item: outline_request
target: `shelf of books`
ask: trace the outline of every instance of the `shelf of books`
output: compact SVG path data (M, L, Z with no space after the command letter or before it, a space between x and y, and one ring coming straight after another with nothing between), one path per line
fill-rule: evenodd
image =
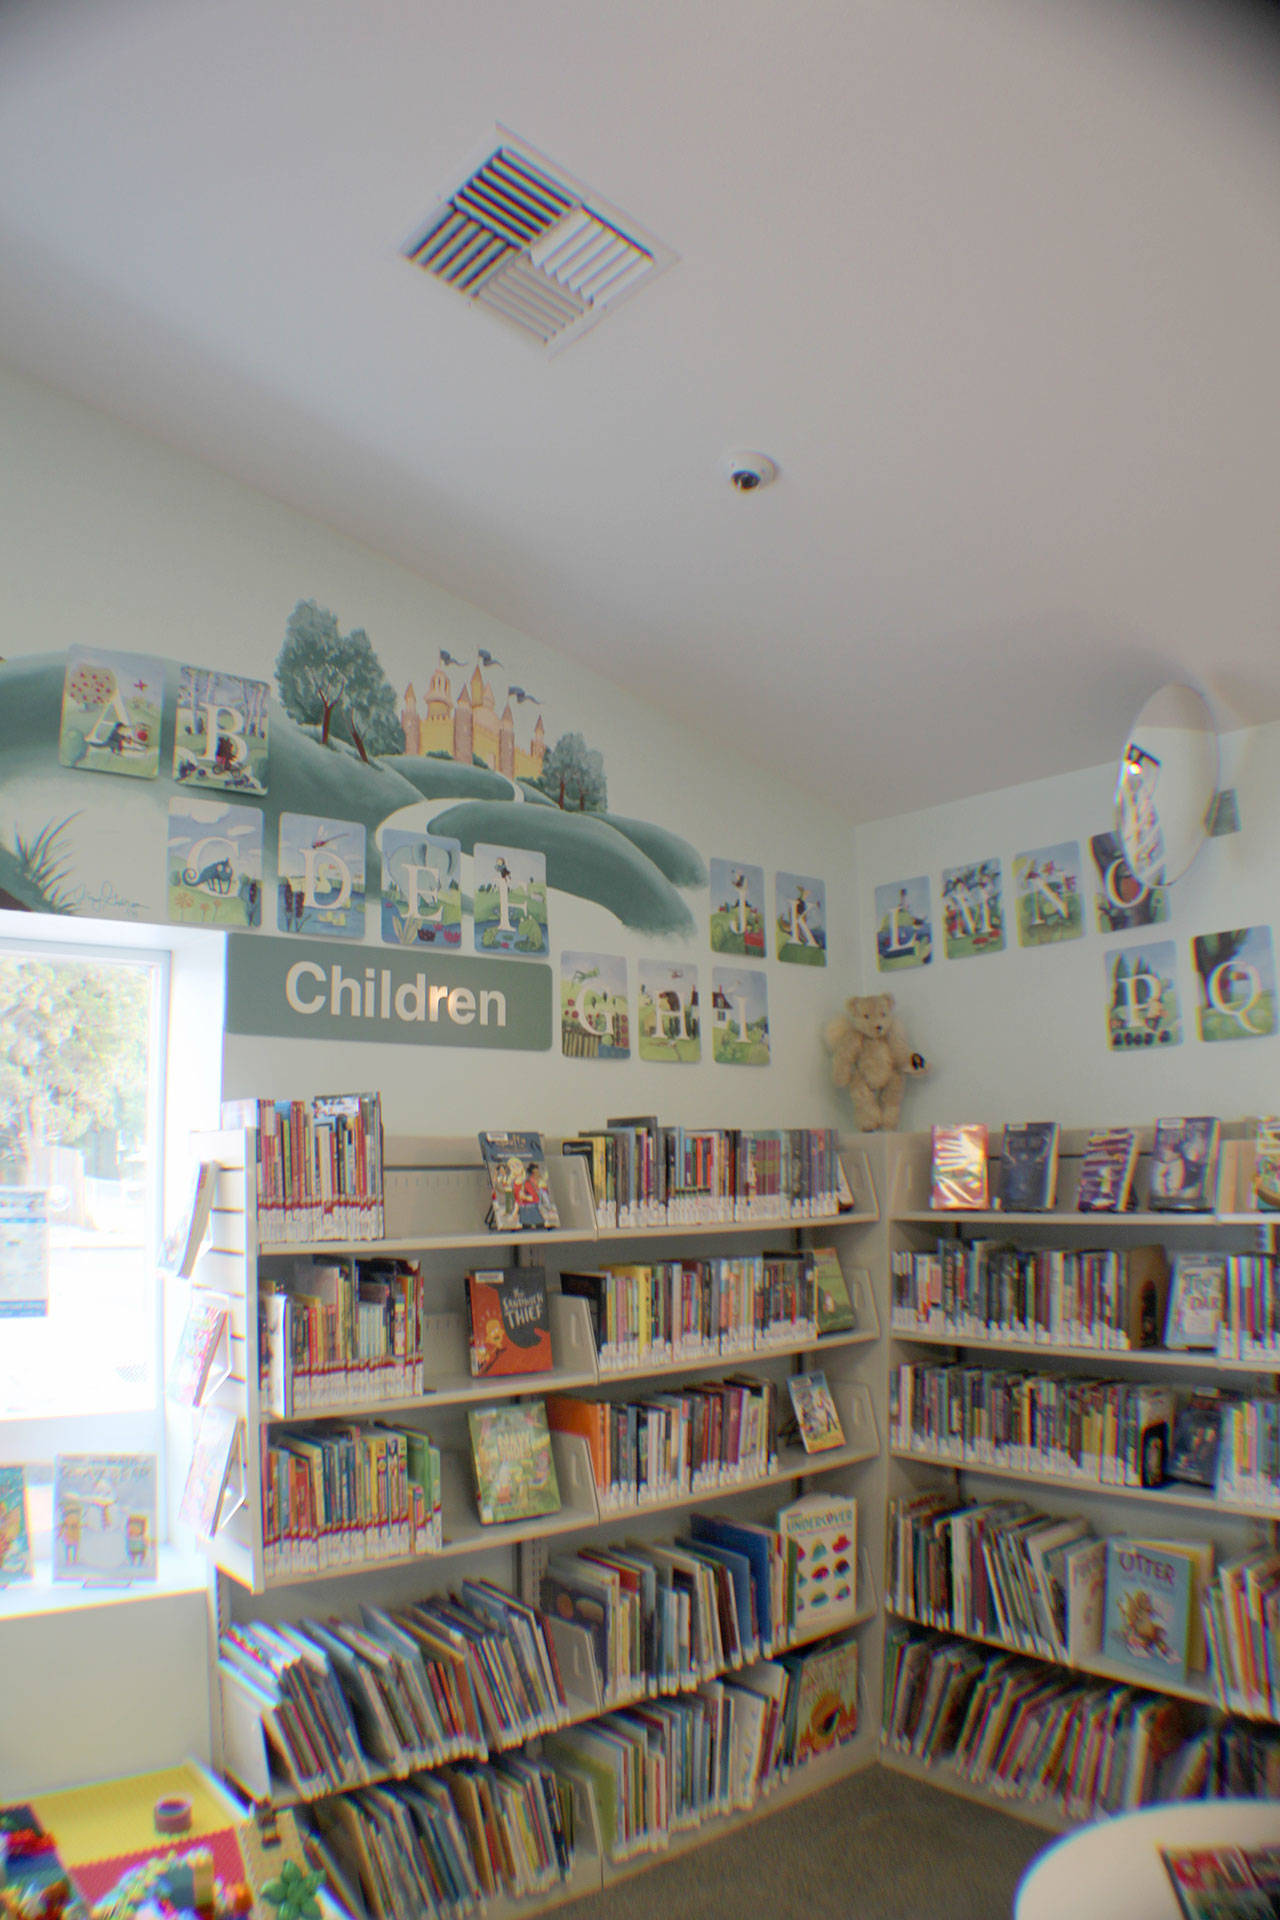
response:
M883 1514L884 1356L874 1272L884 1264L871 1159L823 1132L659 1129L653 1121L612 1123L547 1152L536 1133L481 1136L479 1142L382 1139L375 1097L253 1104L197 1144L207 1228L188 1222L177 1266L190 1276L190 1307L172 1377L200 1417L184 1514L205 1538L213 1574L219 1764L250 1797L298 1806L323 1849L338 1896L367 1920L481 1904L486 1915L538 1911L874 1758L876 1733L860 1703L878 1688L880 1611L868 1550Z
M1005 1128L946 1126L895 1141L889 1180L888 1537L883 1760L1058 1828L1161 1798L1276 1792L1280 1769L1280 1560L1273 1531L1280 1520L1280 1293L1263 1126L1184 1117L1068 1135L1050 1121Z

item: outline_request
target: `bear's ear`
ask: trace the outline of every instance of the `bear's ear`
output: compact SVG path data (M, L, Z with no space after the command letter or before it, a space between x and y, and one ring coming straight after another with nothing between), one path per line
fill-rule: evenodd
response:
M885 1013L889 1014L893 1012L895 1005L895 1000L893 994L889 993L885 993L879 996L879 1003Z

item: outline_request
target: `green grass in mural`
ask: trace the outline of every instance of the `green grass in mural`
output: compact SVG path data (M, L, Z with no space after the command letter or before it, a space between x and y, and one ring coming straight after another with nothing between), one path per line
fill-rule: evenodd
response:
M827 961L825 949L787 940L781 940L777 952L777 957L780 962L815 967L826 967Z
M735 955L751 955L758 958L765 954L764 918L754 909L748 908L745 916L746 930L745 935L738 930L736 908L716 908L711 913L710 945L714 952Z
M740 1038L735 1030L728 1025L717 1025L713 1031L713 1057L717 1063L750 1066L767 1066L770 1062L770 1049L766 1021L748 1022L746 1040Z
M646 854L600 816L570 813L526 804L472 801L447 807L429 820L432 833L459 840L464 851L471 854L477 842L544 852L547 863L547 885L603 906L626 925L642 932L691 934L695 927L689 908L669 880Z
M1044 903L1034 893L1018 897L1017 906L1020 944L1024 947L1049 945L1081 937L1084 929L1083 901L1077 893L1066 896L1066 917L1045 909Z
M526 886L514 885L508 888L508 918L511 930L500 928L501 904L498 886L483 883L474 890L475 943L478 950L509 951L538 954L548 951L548 912L545 886L535 881Z
M1201 1008L1198 1014L1201 1041L1210 1042L1264 1038L1277 1032L1277 1010L1275 993L1263 990L1248 1008L1248 1026L1243 1025L1239 1017L1210 1008Z

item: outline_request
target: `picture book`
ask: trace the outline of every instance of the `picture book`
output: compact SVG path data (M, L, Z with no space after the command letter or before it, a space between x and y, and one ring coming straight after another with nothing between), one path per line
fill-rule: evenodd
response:
M226 1298L214 1295L192 1295L166 1383L168 1397L179 1404L199 1407L207 1390L228 1324L229 1312Z
M1215 1394L1195 1393L1175 1414L1167 1471L1170 1480L1212 1489L1216 1487L1224 1404Z
M931 1184L930 1205L936 1209L963 1209L986 1210L989 1197L987 1153L989 1132L983 1123L966 1123L954 1125L935 1125L932 1130Z
M479 1517L483 1524L495 1524L557 1513L561 1503L545 1405L541 1399L467 1410L477 1489Z
M360 940L365 933L366 829L362 823L285 811L279 817L277 868L277 922L280 933Z
M183 665L180 670L174 744L173 775L176 782L260 796L267 792L269 683L214 669Z
M1051 1121L1040 1121L1005 1127L1003 1134L1000 1157L997 1203L1000 1210L1008 1212L1038 1212L1052 1208L1055 1200L1059 1133L1058 1123Z
M1270 926L1263 925L1194 936L1192 946L1197 988L1197 1013L1201 1040L1207 1042L1260 1039L1277 1033L1277 997L1274 953Z
M185 790L169 801L166 857L168 918L182 924L254 930L261 925L264 828L263 810L250 805L203 798Z
M436 836L424 830L416 832L385 826L381 832L382 882L381 929L384 943L400 946L432 946L442 950L460 948L462 936L461 843L456 839Z
M845 1446L845 1438L836 1407L823 1371L806 1372L788 1375L787 1384L797 1424L806 1454Z
M234 1411L215 1405L203 1409L179 1510L180 1520L202 1536L212 1538L217 1528L225 1492L239 1453L240 1422Z
M778 871L775 877L776 958L783 963L817 966L826 966L826 884L816 877L799 875L786 871Z
M780 1510L775 1518L779 1532L793 1549L795 1565L795 1600L793 1618L795 1636L802 1638L840 1626L854 1618L857 1610L857 1500L838 1494L806 1494Z
M1088 1137L1081 1162L1076 1204L1079 1211L1124 1211L1129 1205L1138 1153L1138 1135L1132 1128L1114 1127L1093 1133Z
M714 857L709 860L709 886L711 902L710 945L715 953L764 958L766 953L766 895L763 869L734 860Z
M192 1175L183 1209L165 1240L160 1264L163 1271L171 1275L187 1278L191 1276L209 1224L220 1168L214 1162L200 1162Z
M472 859L473 889L473 936L476 953L497 953L522 957L542 957L549 953L546 853L479 842L474 844Z
M72 646L68 650L64 680L58 757L64 766L150 779L158 777L160 736L163 713L165 668L160 659L105 649Z
M1280 1116L1260 1116L1256 1122L1253 1191L1254 1204L1260 1211L1280 1211Z
M127 1584L135 1580L157 1578L157 1464L155 1454L57 1455L54 1460L53 1577L56 1581L76 1581L88 1584Z
M813 1264L817 1327L820 1336L853 1330L857 1323L848 1284L842 1271L836 1250L830 1246L813 1247L809 1255Z
M492 1231L503 1232L558 1228L561 1220L549 1186L541 1133L529 1131L505 1133L481 1132L478 1137L490 1183L491 1199L485 1223Z
M1204 1671L1207 1660L1207 1644L1204 1622L1204 1598L1213 1582L1215 1550L1210 1540L1183 1541L1156 1540L1140 1540L1130 1544L1185 1560L1190 1571L1190 1589L1188 1639L1188 1667L1191 1672Z
M475 1377L493 1377L550 1371L553 1362L548 1313L546 1277L543 1267L517 1267L467 1272L465 1281L469 1326L470 1370Z
M1280 1888L1280 1851L1275 1847L1242 1847L1226 1845L1159 1850L1175 1894L1182 1920L1274 1920Z
M858 1646L853 1636L804 1654L783 1656L795 1687L794 1720L794 1760L797 1765L854 1739L858 1726Z
M1150 1544L1115 1537L1107 1542L1104 1653L1106 1658L1143 1677L1156 1676L1184 1681L1188 1670L1192 1574L1189 1557Z
M1150 1206L1153 1211L1212 1211L1216 1204L1218 1163L1221 1125L1215 1117L1188 1118L1160 1118L1156 1124L1151 1160L1150 1183Z
M883 972L929 965L933 957L930 885L928 877L920 876L906 881L877 886L874 891L876 931L877 967Z
M956 868L944 869L941 878L941 889L945 954L948 959L974 957L1001 952L1005 946L1002 868L999 858L991 857Z
M1078 1665L1100 1648L1102 1639L1105 1586L1106 1541L1088 1538L1067 1545L1061 1554L1061 1575L1065 1599L1067 1659L1071 1664ZM1051 1572L1056 1570L1057 1563L1052 1552L1049 1557Z
M1223 1318L1227 1275L1227 1257L1222 1253L1179 1251L1174 1256L1165 1329L1165 1346L1171 1349L1215 1351Z
M32 1572L31 1544L27 1505L25 1468L21 1465L0 1465L0 1586L11 1580L29 1578Z

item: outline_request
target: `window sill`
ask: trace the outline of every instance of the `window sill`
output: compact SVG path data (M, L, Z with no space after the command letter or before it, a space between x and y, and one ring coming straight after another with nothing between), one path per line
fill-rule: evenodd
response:
M88 1587L65 1581L53 1581L49 1563L38 1564L34 1577L0 1585L0 1624L9 1619L86 1610L100 1606L145 1602L208 1589L208 1563L203 1553L196 1549L169 1546L158 1548L157 1580L117 1587Z

